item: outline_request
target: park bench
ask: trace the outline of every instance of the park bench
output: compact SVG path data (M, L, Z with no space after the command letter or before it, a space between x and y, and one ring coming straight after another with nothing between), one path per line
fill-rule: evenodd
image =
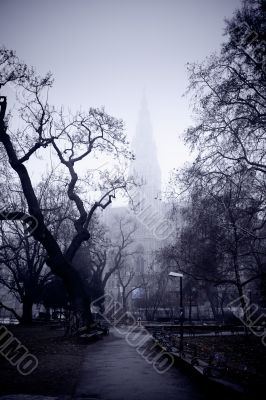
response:
M88 343L101 339L104 334L103 331L93 331L89 333L84 333L78 336L78 339L79 343L85 344Z
M104 321L99 321L97 325L98 329L102 331L104 335L108 335L109 334L109 330L110 324L103 320Z
M219 378L223 377L227 375L228 371L227 361L224 353L218 352L213 352L209 360L208 364L204 369L203 374L209 377Z
M220 378L228 374L228 369L226 359L223 353L216 352L212 354L208 361L200 359L198 354L196 346L194 349L186 350L184 352L186 361L190 363L197 371L203 375L208 376L206 377Z
M109 334L109 327L106 325L101 321L102 322L96 322L92 324L89 328L85 326L78 329L78 339L79 343L83 343L85 344L100 339L105 335Z

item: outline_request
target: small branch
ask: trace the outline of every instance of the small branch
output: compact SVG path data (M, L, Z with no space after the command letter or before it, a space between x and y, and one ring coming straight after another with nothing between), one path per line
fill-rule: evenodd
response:
M8 311L12 313L18 321L21 321L21 317L18 315L14 309L5 305L0 301L0 308L3 308Z

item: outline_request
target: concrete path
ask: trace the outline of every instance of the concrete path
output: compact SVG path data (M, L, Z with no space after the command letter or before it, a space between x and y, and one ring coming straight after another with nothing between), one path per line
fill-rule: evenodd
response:
M166 373L160 374L137 352L136 347L129 345L125 338L126 331L119 333L112 329L109 336L104 338L103 341L90 345L84 363L80 381L75 394L75 399L106 400L203 400L214 398L213 394L208 396L201 385L193 378L183 372L174 365ZM143 347L150 345L150 338ZM144 330L141 337L147 337ZM217 392L215 397L217 400Z

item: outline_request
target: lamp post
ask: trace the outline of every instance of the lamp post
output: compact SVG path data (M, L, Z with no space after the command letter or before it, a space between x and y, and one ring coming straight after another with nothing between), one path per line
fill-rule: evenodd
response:
M183 325L184 319L183 300L183 287L182 280L184 275L181 273L175 272L171 272L170 271L169 276L174 277L179 277L180 279L180 338L179 349L179 353L181 354L183 350Z

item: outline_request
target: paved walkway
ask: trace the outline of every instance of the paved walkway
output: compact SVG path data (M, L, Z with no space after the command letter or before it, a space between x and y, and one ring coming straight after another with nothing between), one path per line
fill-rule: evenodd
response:
M172 366L167 372L160 374L136 351L136 347L130 346L125 339L126 332L118 334L113 328L109 336L102 341L89 346L87 355L84 363L80 381L76 391L76 399L105 400L202 400L213 398L213 396L208 397L203 391L202 387L194 379L178 369L176 366ZM145 338L145 331L141 335ZM145 346L151 343L150 339Z
M104 338L102 342L97 342L88 346L87 353L81 374L80 380L74 396L61 396L51 397L47 396L13 395L0 396L0 400L69 400L73 399L78 400L214 400L235 400L235 394L226 394L215 388L207 392L202 381L196 381L194 377L189 376L189 372L184 372L174 365L162 374L158 373L151 363L149 363L137 352L137 348L141 354L144 349L150 354L152 353L147 350L152 343L149 338L142 347L136 345L147 337L145 330L143 330L134 346L129 344L126 338L127 331L125 330L119 333L114 329L112 329L109 336ZM154 354L149 357L154 360ZM133 342L131 334L131 343Z

